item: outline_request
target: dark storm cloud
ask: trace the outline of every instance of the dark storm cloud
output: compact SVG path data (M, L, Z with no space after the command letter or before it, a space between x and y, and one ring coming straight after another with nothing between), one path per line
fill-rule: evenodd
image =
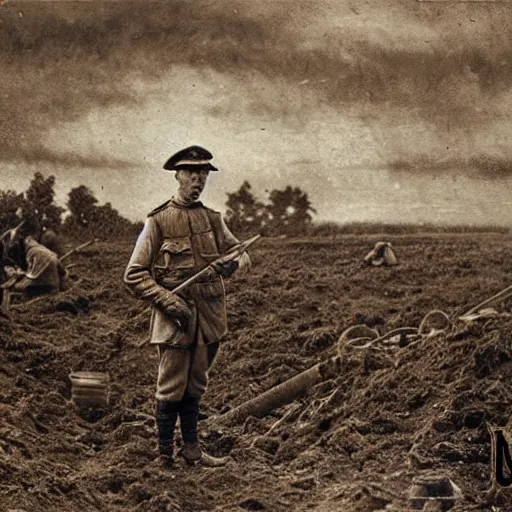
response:
M32 160L41 152L41 139L47 129L56 123L76 120L94 108L105 108L117 105L134 105L145 100L134 89L131 79L134 72L140 73L144 80L158 79L176 64L186 64L196 67L208 66L230 72L240 65L240 53L237 46L244 40L255 46L261 40L256 23L239 24L228 16L215 16L180 2L164 4L128 3L86 2L80 5L74 2L38 3L20 2L4 4L0 9L0 63L3 71L0 77L0 87L2 98L0 105L0 143L2 147L0 158L5 161ZM79 161L81 156L68 154L61 159ZM116 167L120 162L111 162Z
M108 158L101 156L96 157L93 155L82 155L74 153L64 152L56 152L42 146L38 147L29 147L23 154L23 160L28 164L51 164L59 166L82 167L86 167L90 169L102 169L106 168L119 170L128 169L134 165L131 162L120 159Z
M425 174L430 173L434 175L441 171L445 171L462 172L467 175L480 179L507 179L512 177L512 158L498 156L484 155L473 156L468 158L450 158L441 160L437 160L429 155L424 154L417 156L393 160L388 164L388 168L397 173L416 174Z
M389 169L397 173L413 173L436 172L440 170L449 170L460 166L461 162L453 159L441 161L436 160L428 155L424 154L413 157L392 160L388 164Z
M512 177L512 158L495 157L487 155L470 158L468 163L470 167L478 177L488 179L504 179Z
M470 32L465 27L472 22L469 16L457 16L450 22L438 22L433 10L405 7L397 24L411 23L411 46L405 41L357 35L347 27L342 30L326 30L326 34L308 45L303 44L314 34L305 23L305 8L289 3L269 4L264 17L244 11L244 2L190 3L171 1L165 3L127 2L62 2L34 4L28 2L8 3L1 8L0 63L5 71L0 78L3 100L0 106L0 141L3 147L1 159L14 160L37 154L42 136L53 123L75 120L94 108L141 103L146 99L131 81L135 74L147 82L159 79L178 65L212 69L242 79L249 73L256 84L259 77L289 83L289 97L283 97L280 105L256 94L248 114L269 113L282 117L289 114L289 100L306 90L314 93L318 103L304 104L300 115L307 119L310 112L323 102L340 111L340 115L353 115L383 124L390 109L401 109L443 130L485 126L501 115L496 99L512 85L512 39L505 12L496 12ZM441 41L418 41L414 34L416 24L435 27L443 34ZM230 115L228 111L211 110L210 115ZM378 16L378 11L369 10L366 17ZM63 157L80 162L80 155ZM401 8L402 2L389 2Z

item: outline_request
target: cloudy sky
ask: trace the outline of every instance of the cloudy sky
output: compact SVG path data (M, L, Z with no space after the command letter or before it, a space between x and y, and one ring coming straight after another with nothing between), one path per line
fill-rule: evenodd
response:
M57 176L58 201L64 205L69 189L80 184L89 186L101 203L109 201L125 216L136 220L172 195L176 185L173 174L160 169L170 154L193 143L210 149L221 172L212 174L204 202L223 211L226 195L248 180L261 200L274 188L298 185L308 192L320 220L494 224L512 225L512 3L399 0L245 0L105 2L53 2L10 0L0 6L0 176L3 189L25 190L35 171Z

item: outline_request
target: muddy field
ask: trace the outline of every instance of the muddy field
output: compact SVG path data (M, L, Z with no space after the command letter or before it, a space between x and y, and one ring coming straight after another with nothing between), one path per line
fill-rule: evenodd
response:
M231 455L225 468L190 468L179 462L175 470L166 473L157 463L153 397L157 363L155 349L137 347L147 334L150 310L124 292L121 279L132 245L95 245L72 257L72 288L60 296L13 307L11 322L0 318L0 511L145 511L345 511L408 510L407 492L414 478L432 474L450 477L464 495L452 510L512 511L512 489L491 490L489 425L504 426L512 415L512 318L506 315L465 324L457 316L512 283L512 236L499 234L384 237L395 246L400 263L398 267L368 268L361 260L380 237L345 237L334 240L264 240L251 252L254 265L251 274L227 282L230 332L213 367L203 412L211 418L202 422L202 443L212 455ZM446 332L409 343L360 349L342 345L336 375L312 387L307 395L261 419L253 418L233 427L217 427L211 419L308 368L336 355L339 335L351 325L365 323L383 333L399 327L418 327L425 315L436 308L447 313L453 323ZM70 372L81 370L108 372L110 379L110 404L104 409L79 412L71 401ZM511 312L511 302L498 304L499 311Z

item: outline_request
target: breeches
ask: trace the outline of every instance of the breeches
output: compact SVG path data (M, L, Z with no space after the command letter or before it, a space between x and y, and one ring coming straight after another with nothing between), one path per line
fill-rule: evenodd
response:
M181 401L186 391L189 395L201 398L206 390L208 382L208 371L214 360L219 346L219 342L206 345L202 331L198 327L195 343L189 350L179 350L163 345L158 345L159 355L159 364L156 395L156 399L160 401Z

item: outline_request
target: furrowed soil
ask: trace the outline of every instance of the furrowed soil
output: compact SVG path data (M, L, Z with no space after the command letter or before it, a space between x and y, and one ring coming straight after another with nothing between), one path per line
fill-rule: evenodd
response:
M344 511L409 510L408 491L415 477L426 475L448 476L463 493L452 510L512 511L512 490L492 486L490 426L505 426L512 414L512 318L506 314L466 323L457 316L511 284L512 237L500 234L437 235L385 236L394 245L400 264L396 267L366 267L361 261L380 236L344 236L337 239L263 240L251 252L253 267L250 273L227 281L229 333L217 356L201 411L210 418L201 422L201 441L206 451L217 456L231 456L226 466L219 468L190 467L179 461L172 471L164 471L157 462L153 399L158 357L153 346L137 347L147 336L150 314L148 306L127 295L121 278L133 244L97 244L70 258L70 289L58 296L12 306L12 320L0 319L0 511L145 511ZM233 427L216 427L214 418L303 371L338 354L337 373L312 386L306 395L262 418L252 417ZM436 308L448 314L452 322L446 331L395 345L377 344L364 349L337 343L342 331L362 322L383 334L399 327L418 327L426 314ZM109 373L111 398L107 407L79 411L71 400L70 372L89 370ZM510 313L511 301L495 305L499 312Z

